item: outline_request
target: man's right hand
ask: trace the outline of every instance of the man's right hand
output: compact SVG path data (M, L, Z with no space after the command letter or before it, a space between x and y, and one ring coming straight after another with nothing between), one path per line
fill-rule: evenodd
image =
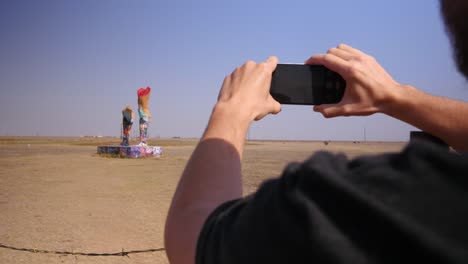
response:
M318 105L314 107L314 111L322 113L324 117L349 116L367 116L378 112L385 113L387 106L397 99L403 87L392 78L374 58L360 51L345 44L340 44L337 48L332 48L325 54L317 54L308 59L304 64L310 64L323 65L341 75L346 81L346 88L345 93L341 101L337 104L328 104Z

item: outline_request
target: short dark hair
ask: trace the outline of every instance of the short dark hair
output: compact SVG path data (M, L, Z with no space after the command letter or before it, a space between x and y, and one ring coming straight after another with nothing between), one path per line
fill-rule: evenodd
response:
M456 62L458 66L459 71L468 79L468 0L441 0L441 12L445 22L446 30L448 34L452 44L454 57Z

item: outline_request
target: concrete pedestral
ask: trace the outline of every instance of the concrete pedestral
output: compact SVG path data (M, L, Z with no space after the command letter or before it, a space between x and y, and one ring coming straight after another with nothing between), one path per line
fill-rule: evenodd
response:
M101 154L108 155L114 155L119 157L128 158L137 158L160 157L162 154L162 148L158 146L140 146L136 145L124 146L117 145L113 146L97 146L97 153L101 155Z

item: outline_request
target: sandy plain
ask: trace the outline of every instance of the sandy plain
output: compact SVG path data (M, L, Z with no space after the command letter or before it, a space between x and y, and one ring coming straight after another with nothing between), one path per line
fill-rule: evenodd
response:
M119 140L115 138L40 138L0 137L0 263L169 263L164 251L163 236L166 215L178 180L198 140L194 139L160 139L150 141L150 145L162 146L164 152L162 158L129 159L102 157L95 154L97 145L118 144ZM331 142L271 141L247 141L242 166L245 194L253 193L264 179L280 176L282 170L289 162L303 161L315 152L321 150L344 153L350 158L362 155L399 151L405 146L405 142ZM117 256L121 252L142 251ZM109 253L114 255L101 256Z

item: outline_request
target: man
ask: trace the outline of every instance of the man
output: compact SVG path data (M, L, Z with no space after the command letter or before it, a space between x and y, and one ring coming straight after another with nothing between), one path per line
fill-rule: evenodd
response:
M248 62L226 77L205 132L186 167L174 196L166 225L166 251L171 263L400 263L465 263L468 259L468 155L453 153L433 145L411 144L401 153L359 158L349 161L343 156L324 152L318 153L302 164L290 164L280 178L267 181L252 195L242 199L241 162L244 142L248 128L252 121L280 112L282 106L269 95L270 77L277 64L276 57L270 57L265 63ZM341 102L335 105L321 105L313 108L327 117L383 113L411 124L444 140L460 153L468 151L468 103L429 95L411 86L398 84L371 56L347 45L340 45L324 54L314 55L306 63L323 65L339 73L347 82L346 92ZM468 2L461 0L441 1L441 8L454 48L460 71L467 77L468 32L467 27Z

